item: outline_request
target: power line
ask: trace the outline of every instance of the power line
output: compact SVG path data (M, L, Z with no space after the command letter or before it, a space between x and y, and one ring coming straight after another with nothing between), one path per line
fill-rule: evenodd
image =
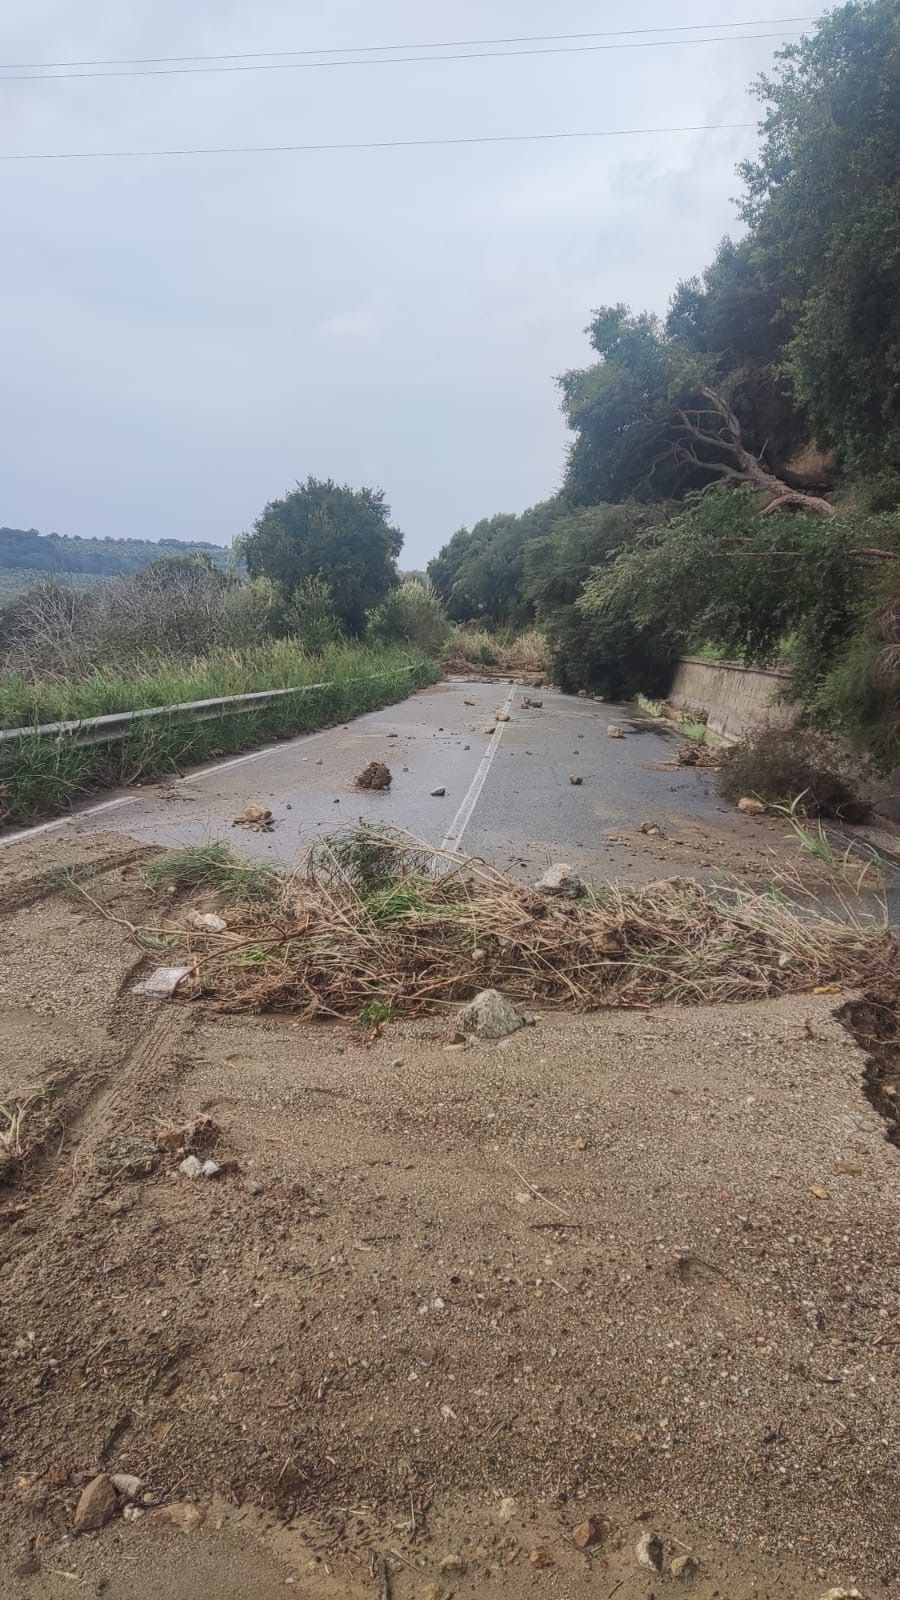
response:
M659 48L682 47L721 42L733 43L750 40L799 38L800 34L759 33L659 40L644 40L625 43L570 46L550 46L516 51L502 50L463 52L452 54L406 56L386 56L345 60L271 61L229 66L128 68L122 71L0 72L0 81L59 81L65 79L95 79L181 75L202 75L311 69L382 66L386 65L528 57Z
M294 56L319 56L356 53L363 54L396 50L441 50L485 46L633 37L652 34L698 32L710 26L731 30L752 27L813 22L814 16L757 18L731 23L719 22L649 28L441 41L409 42L372 45L355 45L310 49L231 52L227 54L203 54L146 58L125 58L91 59L58 62L0 63L0 72L29 71L85 67L161 65L200 61L233 61Z
M754 121L697 125L539 133L323 143L187 148L175 149L36 152L17 154L0 154L0 162L10 162L187 157L247 154L270 154L420 148L581 140L648 135L743 130L757 127Z

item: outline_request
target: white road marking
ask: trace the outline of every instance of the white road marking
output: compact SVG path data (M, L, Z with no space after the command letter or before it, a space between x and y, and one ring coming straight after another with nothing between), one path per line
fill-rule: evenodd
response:
M19 830L17 832L0 837L0 847L14 843L85 819L107 810L137 803L139 796L113 799L45 823Z
M506 727L506 722L499 722L495 734L491 737L489 745L479 765L469 789L453 820L449 832L440 845L442 850L458 850L465 832L485 783L492 763ZM517 688L517 684L514 680L502 711L509 713Z

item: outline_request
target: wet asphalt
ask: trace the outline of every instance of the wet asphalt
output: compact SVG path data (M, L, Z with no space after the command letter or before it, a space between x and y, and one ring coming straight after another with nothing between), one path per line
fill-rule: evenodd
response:
M114 828L145 843L173 847L225 837L244 858L292 867L299 862L315 839L359 820L389 824L437 846L444 844L484 858L520 877L533 877L551 862L567 861L595 879L646 881L663 873L659 858L608 837L652 821L669 833L706 824L720 828L731 811L716 795L709 772L656 765L673 759L678 737L669 725L641 717L632 709L494 681L449 680L356 721L193 772L172 783L123 792L118 806L73 817L68 827L78 835ZM355 775L371 760L385 761L392 774L391 788L383 793L362 793L354 788ZM273 832L257 834L232 825L250 802L272 809ZM613 740L606 733L611 722L621 726L627 737ZM497 723L494 715L508 705L510 721ZM530 710L523 702L529 694L543 704Z

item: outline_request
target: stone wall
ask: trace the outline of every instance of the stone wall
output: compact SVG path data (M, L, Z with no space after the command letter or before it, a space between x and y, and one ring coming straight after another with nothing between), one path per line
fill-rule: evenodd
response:
M705 717L711 730L730 740L738 739L746 732L763 724L781 728L793 726L801 709L798 701L780 698L792 683L792 672L786 669L759 669L724 660L710 662L694 658L683 658L679 663L669 696L670 703L685 715Z

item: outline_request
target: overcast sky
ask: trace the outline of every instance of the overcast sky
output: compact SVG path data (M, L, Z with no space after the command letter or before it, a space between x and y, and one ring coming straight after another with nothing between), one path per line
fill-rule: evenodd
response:
M125 160L0 163L4 243L0 325L4 368L0 523L83 535L200 538L226 544L271 500L308 473L384 488L406 540L402 565L421 566L457 527L498 511L522 509L558 487L567 445L553 376L589 356L584 331L592 306L621 300L662 312L677 278L699 272L734 221L735 165L757 142L753 130L532 144ZM0 83L0 153L431 138L756 121L748 82L771 61L777 38L736 42L486 59L247 72ZM698 33L721 33L723 23L805 12L788 0L693 0L687 11L666 0L378 0L180 0L76 6L69 0L6 0L0 20L0 57L5 64L320 49L715 22ZM748 33L799 32L788 23L750 27Z

